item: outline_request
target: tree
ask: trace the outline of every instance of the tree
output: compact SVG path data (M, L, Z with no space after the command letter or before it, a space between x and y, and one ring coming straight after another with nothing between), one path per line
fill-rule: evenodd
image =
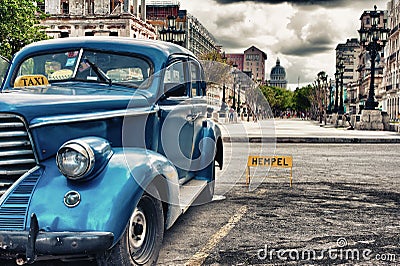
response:
M293 109L293 92L284 88L267 86L262 86L260 87L261 91L267 100L275 116L279 115L281 111L285 111L288 109Z
M18 51L27 44L44 39L48 39L47 35L43 32L44 27L40 26L40 19L43 19L45 16L36 5L36 3L41 3L45 0L0 0L0 54L10 59Z
M293 99L293 108L298 111L302 111L305 112L311 108L312 87L311 85L310 85L308 85L308 86L300 88L296 88L294 92Z
M199 60L201 60L203 67L205 75L205 80L210 83L218 84L220 85L229 83L231 78L231 65L228 63L226 58L222 54L217 51L206 53L199 56Z

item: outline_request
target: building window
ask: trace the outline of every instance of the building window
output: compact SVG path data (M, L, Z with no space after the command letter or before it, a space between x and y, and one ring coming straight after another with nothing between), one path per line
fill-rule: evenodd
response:
M94 14L94 0L87 0L86 2L87 14Z
M118 36L118 32L111 32L110 31L109 36Z
M68 38L69 36L69 32L61 32L60 34L60 38Z
M120 4L120 0L110 0L110 13L113 13L115 10Z
M94 36L94 32L93 31L91 32L85 32L85 36Z
M69 4L68 0L62 0L61 3L61 14L69 14Z
M45 3L43 2L39 3L36 3L38 8L44 13L45 11Z

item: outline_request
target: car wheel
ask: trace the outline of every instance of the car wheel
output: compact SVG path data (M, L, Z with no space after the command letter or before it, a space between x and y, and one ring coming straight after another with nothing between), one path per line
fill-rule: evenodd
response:
M122 237L116 245L110 250L106 252L97 259L98 265L155 265L161 248L164 231L164 220L163 209L157 189L152 185L150 185L139 201L133 213Z

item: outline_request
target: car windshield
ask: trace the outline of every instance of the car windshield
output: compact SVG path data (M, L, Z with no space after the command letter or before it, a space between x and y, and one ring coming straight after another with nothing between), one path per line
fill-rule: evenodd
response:
M148 61L137 56L86 50L75 50L59 52L54 52L32 56L24 60L19 66L14 82L14 87L29 87L46 85L50 86L55 83L72 81L93 82L105 83L110 85L115 84L130 87L139 88L147 88L148 84L147 80L151 75L152 68Z

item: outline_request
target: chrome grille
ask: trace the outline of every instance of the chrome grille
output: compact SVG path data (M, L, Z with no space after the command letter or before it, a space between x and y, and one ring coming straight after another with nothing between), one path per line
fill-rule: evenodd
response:
M10 114L0 114L0 196L21 176L36 165L36 161L30 139L25 125L22 119L18 116Z
M41 175L41 170L36 170L17 184L11 193L9 194L0 207L0 230L24 230L26 221L27 212L31 196L36 185Z

